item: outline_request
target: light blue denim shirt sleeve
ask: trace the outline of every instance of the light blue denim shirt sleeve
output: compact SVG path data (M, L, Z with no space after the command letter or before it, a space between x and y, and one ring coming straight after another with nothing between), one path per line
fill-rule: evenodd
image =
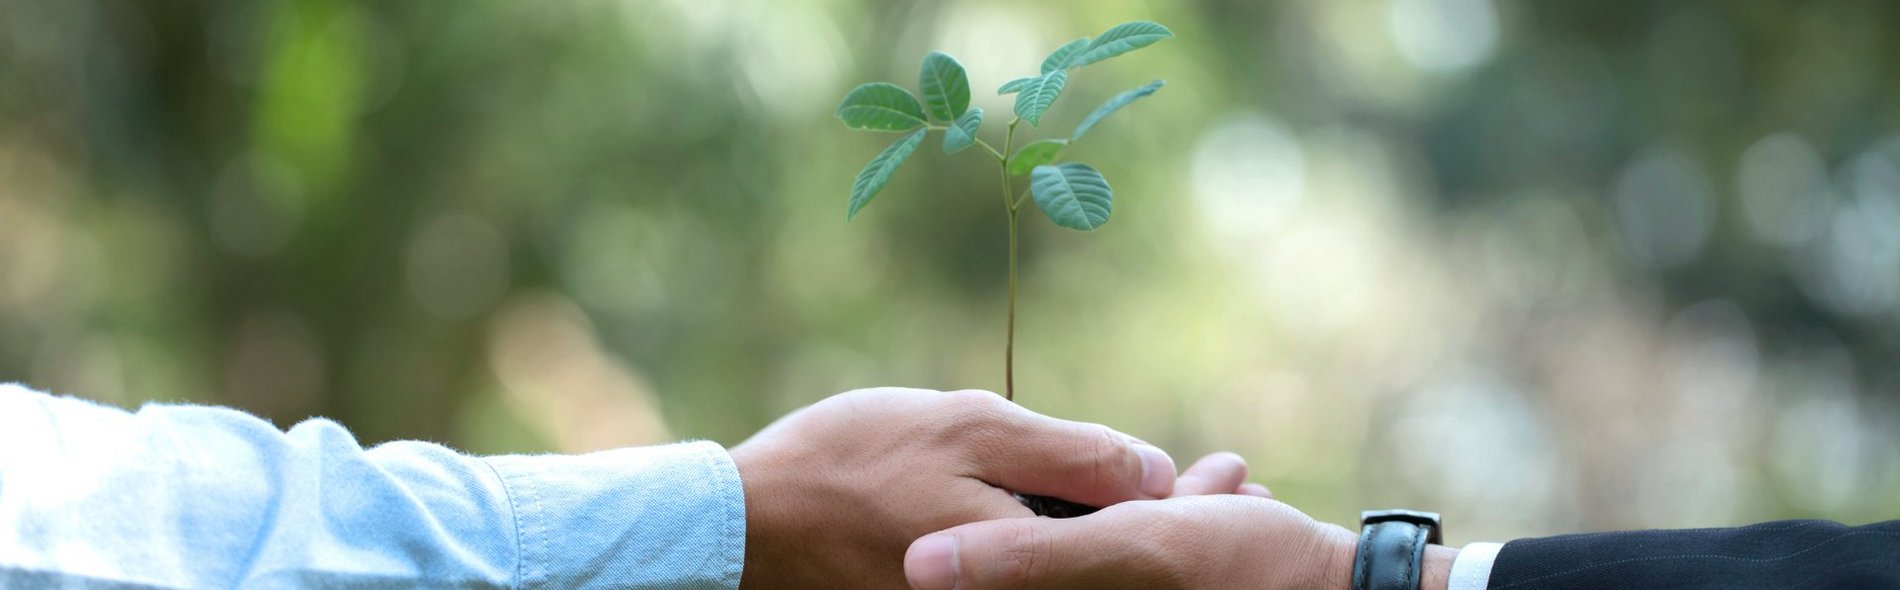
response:
M151 404L134 413L71 398L49 396L12 385L0 385L0 587L213 588L617 588L736 589L743 564L745 529L742 489L735 466L720 445L699 442L571 455L471 457L424 442L393 442L364 450L344 428L328 420L307 420L284 433L262 419L224 408Z

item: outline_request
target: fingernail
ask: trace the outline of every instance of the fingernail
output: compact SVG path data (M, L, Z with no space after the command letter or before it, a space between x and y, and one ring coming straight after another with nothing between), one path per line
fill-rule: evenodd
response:
M904 569L910 586L916 590L953 590L957 584L957 539L949 534L936 533L921 538L913 544L906 555Z
M1172 492L1176 477L1175 465L1170 456L1164 451L1156 447L1145 444L1136 444L1132 446L1141 458L1143 471L1140 491L1153 498L1167 498Z

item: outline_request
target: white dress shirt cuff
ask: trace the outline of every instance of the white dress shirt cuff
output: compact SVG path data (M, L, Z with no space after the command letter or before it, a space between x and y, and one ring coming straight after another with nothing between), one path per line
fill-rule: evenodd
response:
M1494 562L1503 545L1499 543L1479 542L1465 545L1454 560L1448 581L1447 590L1486 590Z

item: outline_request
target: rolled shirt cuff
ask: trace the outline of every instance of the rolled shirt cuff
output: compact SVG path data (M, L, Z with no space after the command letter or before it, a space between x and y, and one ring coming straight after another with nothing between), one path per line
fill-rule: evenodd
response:
M744 564L745 504L738 471L729 454L716 443L702 441L659 446L618 449L579 455L498 456L485 458L503 483L514 511L518 550L517 586L523 588L661 588L737 590Z

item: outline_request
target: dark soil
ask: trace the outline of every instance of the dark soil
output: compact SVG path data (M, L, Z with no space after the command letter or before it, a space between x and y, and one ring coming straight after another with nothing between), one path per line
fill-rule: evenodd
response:
M1069 518L1088 515L1097 512L1099 508L1071 502L1054 497L1020 494L1016 494L1017 499L1039 516L1054 518Z

